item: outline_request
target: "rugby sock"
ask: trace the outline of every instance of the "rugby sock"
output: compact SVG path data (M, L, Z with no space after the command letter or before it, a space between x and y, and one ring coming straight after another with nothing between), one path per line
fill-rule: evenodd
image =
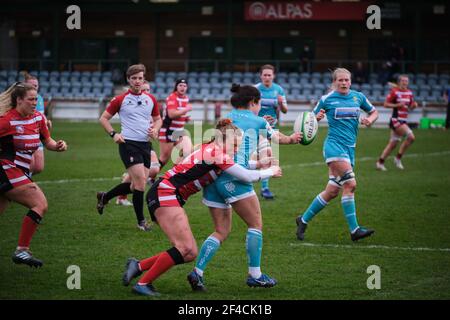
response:
M264 191L264 189L269 189L269 179L264 179L262 180L261 181L261 187Z
M179 251L174 246L172 248L166 251L159 254L156 260L150 268L141 278L138 283L138 285L145 285L151 283L155 280L162 274L168 270L174 265L184 263L183 257Z
M384 164L385 161L386 160L380 157L378 161L380 164Z
M41 220L41 216L32 210L29 210L29 211L25 217L24 217L21 229L19 236L18 245L18 247L23 248L29 248L31 240Z
M153 256L149 258L139 261L139 268L141 271L145 271L151 268L156 261L159 256L159 254L154 256Z
M200 250L200 252L197 258L196 263L195 270L198 275L203 276L203 273L206 267L209 262L213 257L219 248L220 246L220 241L216 238L213 236L209 236L204 242Z
M359 227L356 216L356 211L355 204L354 195L349 195L345 196L342 196L341 201L342 207L344 211L344 214L348 224L349 228L352 233Z
M399 153L397 153L396 158L400 160L401 159L403 154Z
M132 193L130 189L131 183L121 183L106 193L104 197L104 203L106 203L113 198L118 196L120 195L124 195Z
M302 217L302 222L307 223L312 220L314 216L322 210L328 203L322 198L320 194L316 196L316 197L312 202L308 208L304 213Z
M133 200L132 198L133 205L138 223L145 220L143 212L144 192L145 191L134 190L133 193Z
M249 270L249 274L254 278L258 279L261 275L260 265L262 249L263 241L262 231L253 228L249 228L247 232L246 241L246 248L248 259Z

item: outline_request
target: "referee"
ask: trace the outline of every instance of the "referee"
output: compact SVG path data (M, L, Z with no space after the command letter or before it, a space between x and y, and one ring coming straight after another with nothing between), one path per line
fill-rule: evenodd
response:
M162 123L156 98L149 93L141 89L145 82L144 75L146 70L143 64L129 66L126 75L130 87L127 92L121 95L114 97L101 116L99 120L102 126L108 134L119 147L119 153L122 161L127 170L127 172L131 178L131 182L121 183L107 192L97 192L97 210L99 214L103 214L104 206L114 197L125 194L133 194L132 200L134 209L138 223L137 227L141 230L146 231L151 230L144 218L143 209L146 180L149 174L152 147L149 138L157 139L158 133ZM115 132L109 121L117 112L120 116L121 132Z

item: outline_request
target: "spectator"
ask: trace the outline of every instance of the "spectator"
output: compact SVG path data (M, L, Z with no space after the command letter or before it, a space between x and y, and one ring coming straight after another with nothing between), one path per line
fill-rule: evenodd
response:
M354 72L353 73L354 78L354 82L358 84L366 83L367 81L367 71L364 67L362 62L360 61L359 60L356 64L356 67Z
M215 120L216 122L220 119L221 115L222 103L224 102L220 101L216 101L214 105L215 107Z

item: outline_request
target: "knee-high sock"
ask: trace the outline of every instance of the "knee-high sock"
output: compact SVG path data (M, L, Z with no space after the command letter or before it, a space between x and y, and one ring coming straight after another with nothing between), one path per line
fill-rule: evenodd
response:
M355 204L354 195L349 195L345 196L342 196L341 201L342 206L344 213L346 219L350 230L350 232L354 232L359 227L356 216L356 211Z
M209 236L204 242L200 250L200 252L197 258L196 263L195 269L197 273L201 276L203 276L203 273L206 267L209 262L213 257L219 248L220 246L220 241L216 238L213 236Z
M307 223L312 220L314 216L320 212L327 204L327 202L322 198L320 194L312 201L312 202L308 208L303 214L302 219L304 223Z
M145 285L151 283L155 280L162 274L169 270L173 265L180 264L184 263L183 257L177 248L173 247L168 250L157 255L157 257L153 264L150 268L140 279L138 283L140 285Z
M134 209L138 223L139 223L145 220L143 212L144 194L144 192L143 191L135 190L133 192L133 196L132 200Z
M121 183L106 193L104 197L104 201L105 203L112 199L112 198L122 195L130 194L131 192L130 188L131 184L132 183Z
M42 218L41 218L39 214L38 214L32 210L29 210L29 211L25 217L24 217L21 229L19 236L18 247L27 248L29 248L32 238Z
M249 270L249 274L254 278L259 278L261 275L261 271L260 264L262 251L263 241L262 231L253 228L249 228L247 232L246 241L246 248L248 259Z
M269 189L269 178L261 180L261 188L264 189Z

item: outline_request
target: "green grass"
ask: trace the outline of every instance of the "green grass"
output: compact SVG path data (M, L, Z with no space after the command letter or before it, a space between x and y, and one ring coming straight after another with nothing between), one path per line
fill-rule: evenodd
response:
M208 267L205 275L208 291L205 295L192 293L186 281L186 275L193 267L193 263L174 267L154 283L166 299L450 299L450 251L401 250L397 248L450 248L450 152L450 132L416 130L417 141L408 152L417 156L404 157L405 172L394 169L391 158L386 162L389 172L374 171L374 161L386 143L389 134L387 129L361 130L356 154L357 160L356 169L358 188L356 195L358 217L361 224L376 229L375 235L358 243L351 243L339 201L334 201L310 223L305 241L318 246L303 246L295 237L295 218L323 188L327 182L327 170L324 164L313 164L323 161L321 151L326 129L321 127L318 140L309 146L281 146L280 151L284 175L281 179L271 181L271 188L277 196L274 202L262 202L264 225L263 271L279 280L278 286L267 290L250 289L245 284L247 269L245 246L246 225L234 214L232 233ZM170 243L157 226L150 234L136 230L133 209L110 204L102 217L97 214L95 208L95 191L108 189L119 182L112 177L118 177L124 171L116 147L98 124L55 122L53 136L68 141L70 150L65 153L46 152L46 170L34 179L40 183L49 201L49 210L32 243L32 249L36 256L44 260L45 266L38 270L13 264L10 257L15 248L23 216L27 210L16 204L11 205L0 218L0 299L145 299L131 294L130 289L122 286L120 281L126 257L144 258L169 248ZM198 246L212 231L212 223L206 207L201 204L201 195L197 194L185 205ZM381 290L368 290L366 286L368 276L366 272L368 265L378 265L381 269ZM81 269L81 290L68 290L66 268L71 265L78 265ZM48 183L60 179L76 179L65 183Z

